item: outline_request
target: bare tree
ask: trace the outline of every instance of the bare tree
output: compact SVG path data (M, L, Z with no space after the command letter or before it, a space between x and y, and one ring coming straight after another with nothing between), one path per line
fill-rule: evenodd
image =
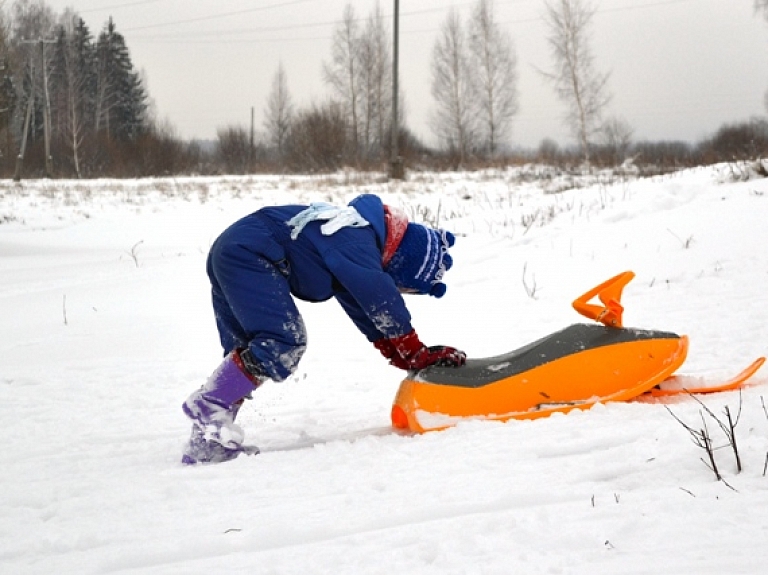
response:
M754 9L756 13L761 13L766 20L768 20L768 0L754 0ZM768 90L764 96L764 105L768 111Z
M309 108L298 112L292 126L289 142L290 153L294 168L313 171L338 169L344 162L343 150L345 150L346 136L349 132L346 121L346 116L342 105L336 102L329 101L321 105L314 104Z
M359 116L359 103L361 95L360 76L360 38L358 28L358 24L352 4L345 5L343 18L334 33L332 48L332 57L330 63L324 63L324 79L333 89L335 96L335 100L342 103L347 113L353 152L356 159L358 154Z
M370 156L381 155L388 139L391 109L391 60L389 48L389 35L378 1L367 21L366 27L360 38L361 85L363 96L361 103L364 120L362 128L363 143Z
M629 124L624 120L617 117L613 117L606 120L602 125L598 134L598 140L604 151L609 161L615 165L619 164L625 160L632 141L633 130Z
M359 130L359 144L364 155L369 156L375 144L374 130L376 109L374 104L375 90L375 70L376 60L375 47L369 39L367 30L359 37L359 53L360 89L359 112L360 121Z
M231 125L226 127L217 129L217 153L219 160L228 174L243 174L248 173L252 151L249 132L242 126Z
M287 84L287 77L281 61L272 83L272 88L265 112L264 126L270 143L276 150L279 158L283 157L292 119L294 108Z
M549 42L554 62L554 72L544 74L553 84L558 95L567 105L569 110L567 118L573 134L579 142L585 162L589 164L591 139L600 127L602 114L610 99L607 89L608 74L601 74L596 71L593 58L588 41L589 26L595 11L588 0L547 0L545 19L549 29Z
M473 100L477 107L478 117L479 138L486 152L492 157L496 154L499 146L509 135L512 120L518 109L516 59L511 39L494 20L493 0L478 0L469 23L469 43L472 56L473 85L478 95Z
M472 84L470 80L469 59L467 48L459 17L455 10L451 9L441 29L440 35L433 49L432 60L432 81L431 92L437 106L432 119L432 130L462 165L474 144L474 119L471 113Z
M53 76L54 112L57 119L55 133L64 143L71 153L72 164L75 174L79 179L82 175L82 151L92 116L92 98L95 87L95 65L90 33L84 21L68 10L64 14L56 32L56 41L54 45Z

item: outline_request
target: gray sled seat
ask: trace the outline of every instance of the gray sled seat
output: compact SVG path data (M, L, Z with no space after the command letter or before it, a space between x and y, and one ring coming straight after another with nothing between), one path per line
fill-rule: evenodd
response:
M504 354L486 358L468 359L465 365L458 368L452 367L432 366L418 372L411 378L417 381L437 384L476 388L534 369L543 365L586 350L629 342L654 339L680 339L679 335L669 332L628 328L614 328L596 324L574 324L513 351Z

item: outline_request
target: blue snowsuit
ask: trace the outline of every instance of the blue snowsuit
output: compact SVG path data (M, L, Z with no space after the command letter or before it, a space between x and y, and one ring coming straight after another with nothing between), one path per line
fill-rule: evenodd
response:
M306 348L307 338L304 323L292 297L312 302L325 301L334 296L361 332L371 341L403 335L411 330L411 317L393 278L382 268L382 253L387 233L382 200L375 195L360 195L350 203L370 225L363 227L343 227L331 235L324 235L320 229L322 222L312 221L293 239L287 221L308 206L292 205L262 208L229 226L215 241L208 256L207 271L212 287L212 299L218 330L225 355L236 348L248 348L266 375L273 380L282 381L294 372Z

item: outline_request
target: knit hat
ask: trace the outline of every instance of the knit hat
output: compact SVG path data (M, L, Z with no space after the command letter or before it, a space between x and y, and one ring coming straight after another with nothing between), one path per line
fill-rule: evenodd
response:
M445 293L447 288L441 281L444 273L452 267L453 261L447 249L455 244L455 237L452 233L442 230L435 230L417 223L408 223L407 228L397 249L388 264L385 270L395 281L396 285L402 290L420 294L428 294L438 298L442 297Z

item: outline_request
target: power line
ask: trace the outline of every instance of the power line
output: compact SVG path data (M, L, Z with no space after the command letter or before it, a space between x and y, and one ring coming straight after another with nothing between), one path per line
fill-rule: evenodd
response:
M81 14L96 12L101 11L107 11L124 8L132 7L140 5L155 3L160 2L165 0L142 0L140 1L132 2L100 7L85 9L87 10L78 10L77 12Z
M301 24L297 24L286 26L276 26L234 29L218 30L208 30L196 31L176 32L155 36L169 39L178 38L182 39L191 36L197 37L206 36L226 36L236 34L246 34L276 32L313 28L318 28L336 24L340 21L338 20L329 20L329 21ZM139 35L132 35L133 38L151 38L152 36ZM131 28L130 30L135 30L139 28Z
M277 26L234 29L182 32L154 35L132 35L136 39L152 40L165 43L190 43L203 44L215 42L199 38L203 36L212 37L265 33L284 32L303 29L319 28L339 24L338 18L319 22L305 23ZM217 19L250 12L301 3L310 0L292 0L294 1L259 8L213 15L130 28L124 31L133 31ZM621 12L693 2L698 0L658 0L625 6L597 9L594 14ZM224 43L244 43L283 42L321 40L329 39L331 36L315 36L311 37L289 37L246 39L229 39ZM401 17L406 17L446 11L446 6L401 12ZM502 25L528 24L545 20L543 16L498 21ZM438 28L432 27L415 30L401 30L401 34L436 32ZM463 2L452 7L474 5L476 2ZM499 4L519 4L522 0L512 0ZM354 19L358 22L366 21L364 17ZM383 15L382 18L391 18L391 15Z
M690 2L696 0L662 0L654 2L621 7L607 8L597 10L596 13L618 12L625 11L670 5Z
M124 32L139 30L149 29L174 25L191 23L203 21L207 21L235 16L289 6L313 1L317 0L294 0L281 3L235 11L198 17L181 20L164 22L129 28L125 29Z
M297 24L282 26L248 28L244 29L231 29L216 31L177 32L163 35L170 38L174 36L179 37L190 35L197 37L201 35L224 35L267 32L286 31L300 29L323 27L337 24L341 21L337 18L320 22ZM276 5L255 9L204 16L191 19L181 20L136 27L125 29L131 31L204 21L223 18L248 12L310 1L311 0L295 0L284 4ZM445 6L401 12L401 16L412 16L446 11ZM457 4L452 4L452 7L473 5L476 3L469 1ZM528 1L526 0L510 0L500 4L513 4ZM354 22L360 23L366 21L367 17L353 18ZM382 14L383 19L392 19L392 14ZM141 38L146 36L133 36Z

